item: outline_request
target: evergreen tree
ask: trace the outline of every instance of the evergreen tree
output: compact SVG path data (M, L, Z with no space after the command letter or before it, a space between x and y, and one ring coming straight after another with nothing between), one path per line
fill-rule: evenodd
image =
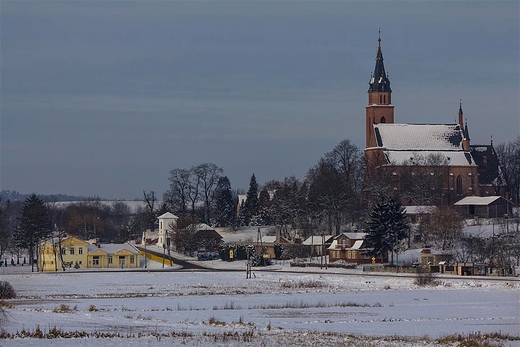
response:
M265 188L261 190L258 201L258 205L259 221L260 225L269 225L271 224L271 220L269 212L270 206L270 196L268 191Z
M227 176L219 178L215 191L216 205L216 222L217 226L224 227L230 226L235 216L235 209L232 195L231 190L231 185L229 180Z
M248 225L252 218L258 214L258 183L257 185L255 174L253 173L250 180L249 190L248 190L244 207L244 214L246 221L244 222Z
M34 257L38 244L45 238L50 236L52 231L49 218L48 211L43 200L34 194L33 194L25 200L22 210L22 214L19 226L16 231L16 245L21 248L28 249L29 253L29 257L33 272L34 270Z
M375 256L383 256L386 252L395 250L397 245L408 235L408 231L410 227L405 215L405 209L397 200L382 197L380 201L374 205L369 215L368 226L366 230L366 234L365 239L367 246L373 248L371 254Z

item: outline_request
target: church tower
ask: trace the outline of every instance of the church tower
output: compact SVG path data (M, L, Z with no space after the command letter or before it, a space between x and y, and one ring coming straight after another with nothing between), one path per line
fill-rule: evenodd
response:
M394 124L394 105L391 104L391 93L390 82L384 68L383 57L381 49L381 40L379 35L378 42L378 49L376 57L376 62L373 74L370 79L368 93L368 104L366 107L366 148L377 146L373 128L373 124L386 123Z

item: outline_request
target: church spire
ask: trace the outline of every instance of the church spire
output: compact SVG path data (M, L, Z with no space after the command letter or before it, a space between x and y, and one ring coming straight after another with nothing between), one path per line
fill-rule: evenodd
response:
M369 88L368 92L391 92L390 82L384 68L383 57L381 49L381 44L380 31L379 29L378 45L378 49L376 57L376 62L374 70L369 83Z
M463 121L463 117L462 104L460 99L460 101L458 115L459 119L458 123L461 128L462 129L464 125Z

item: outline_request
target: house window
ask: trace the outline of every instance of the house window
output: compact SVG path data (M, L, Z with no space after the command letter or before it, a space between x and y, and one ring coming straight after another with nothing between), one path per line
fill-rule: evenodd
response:
M130 264L134 264L134 260L135 262L134 257L134 256L130 256Z
M70 255L74 255L75 254L75 250L74 247L71 247L70 250Z
M348 259L351 259L352 257L352 252L350 251L348 251L347 256Z
M113 259L112 255L109 255L108 258L108 263L111 264L113 263Z
M456 184L456 193L459 195L463 194L462 193L462 179L460 175L458 177L457 175Z
M62 255L66 255L66 249L65 248L61 248L61 253Z
M83 249L84 248L80 247L78 249L78 254L81 255L83 254Z

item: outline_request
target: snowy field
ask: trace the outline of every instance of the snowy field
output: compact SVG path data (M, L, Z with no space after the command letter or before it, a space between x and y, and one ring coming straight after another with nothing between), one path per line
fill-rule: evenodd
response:
M437 346L442 337L450 334L493 333L520 337L520 282L516 279L437 278L439 285L431 287L416 287L413 277L371 276L358 272L324 270L319 274L305 272L295 273L281 272L290 269L282 264L272 266L273 272L253 268L254 278L245 279L245 271L171 272L100 271L96 272L30 273L30 267L1 268L1 279L10 282L18 294L16 299L8 300L10 319L3 327L6 333L34 332L38 327L45 333L55 328L63 332L86 332L90 337L49 339L19 338L0 340L0 346L228 346L309 346L313 345L374 346ZM520 339L499 340L496 345L520 346ZM149 270L160 268L162 264L149 263ZM245 269L244 263L236 262L232 266ZM219 261L210 263L221 266L224 262Z

